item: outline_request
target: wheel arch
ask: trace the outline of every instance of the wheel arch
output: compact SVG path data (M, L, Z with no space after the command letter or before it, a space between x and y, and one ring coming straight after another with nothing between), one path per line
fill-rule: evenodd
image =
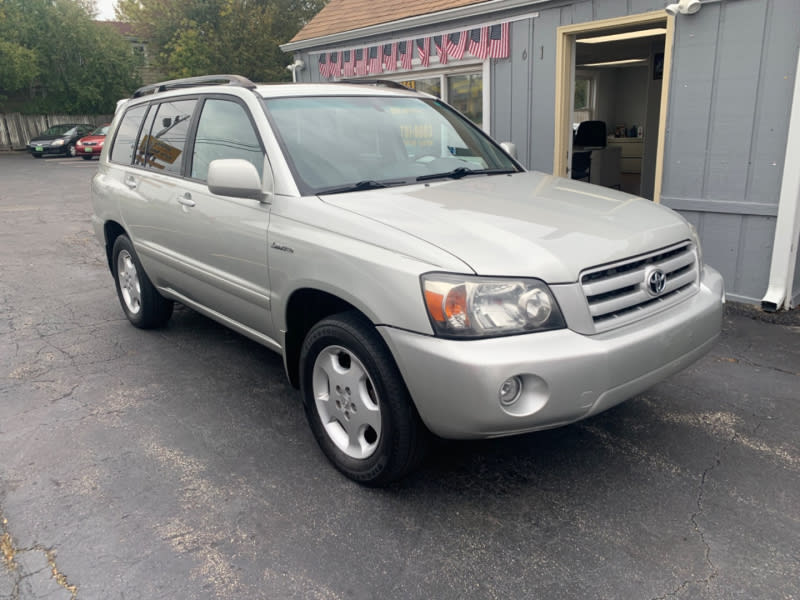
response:
M286 305L286 330L284 342L284 358L286 372L290 382L294 387L299 388L299 363L301 347L306 336L314 325L325 318L338 313L351 311L359 313L368 321L373 322L365 313L349 302L332 293L314 288L301 288L294 291L289 298Z
M109 268L113 273L112 254L115 241L121 235L127 235L127 233L121 225L115 221L110 220L105 222L104 226L105 248L107 261Z

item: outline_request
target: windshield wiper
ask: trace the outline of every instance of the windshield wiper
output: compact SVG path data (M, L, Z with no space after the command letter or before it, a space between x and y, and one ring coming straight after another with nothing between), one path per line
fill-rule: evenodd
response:
M471 169L463 167L460 167L448 172L423 175L417 177L416 180L421 181L443 178L447 178L458 179L468 175L485 175L508 174L518 172L514 169L501 168L491 169Z
M400 185L407 183L403 180L395 181L385 181L383 182L375 180L363 180L356 183L347 185L322 189L316 193L319 195L344 193L354 191L360 191L377 189Z

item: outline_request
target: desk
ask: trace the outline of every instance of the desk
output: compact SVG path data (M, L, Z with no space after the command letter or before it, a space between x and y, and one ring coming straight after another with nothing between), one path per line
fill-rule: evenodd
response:
M588 147L574 147L572 152L591 151L590 183L608 187L614 187L619 188L621 183L620 176L620 172L621 150L619 146L609 146L604 148Z

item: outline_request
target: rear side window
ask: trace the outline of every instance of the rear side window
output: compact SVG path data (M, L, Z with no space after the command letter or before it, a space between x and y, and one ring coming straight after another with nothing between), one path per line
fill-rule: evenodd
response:
M116 133L112 149L111 148L110 159L113 162L125 164L131 164L136 146L136 141L143 118L147 109L146 103L130 108L124 115Z
M247 160L255 166L260 176L263 174L264 155L254 128L244 107L233 101L214 99L208 99L204 104L198 125L193 154L191 177L203 181L207 179L208 168L211 161L218 159L237 158Z
M196 98L163 102L152 108L156 111L150 132L143 131L139 145L137 163L142 163L145 167L176 175L181 175L181 167L192 115L197 102Z

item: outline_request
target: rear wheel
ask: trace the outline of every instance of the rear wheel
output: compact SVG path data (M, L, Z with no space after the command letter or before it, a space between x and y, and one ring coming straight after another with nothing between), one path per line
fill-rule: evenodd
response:
M134 326L144 329L156 328L164 325L172 315L173 307L173 302L160 295L147 276L139 261L132 244L127 236L121 234L115 241L112 252L113 273L117 292L120 303L128 319Z
M391 354L372 324L358 313L348 312L325 319L312 328L305 340L301 352L301 387L308 422L322 450L333 464L348 477L360 483L373 486L383 485L401 478L415 468L423 458L428 444L429 434L421 421Z

